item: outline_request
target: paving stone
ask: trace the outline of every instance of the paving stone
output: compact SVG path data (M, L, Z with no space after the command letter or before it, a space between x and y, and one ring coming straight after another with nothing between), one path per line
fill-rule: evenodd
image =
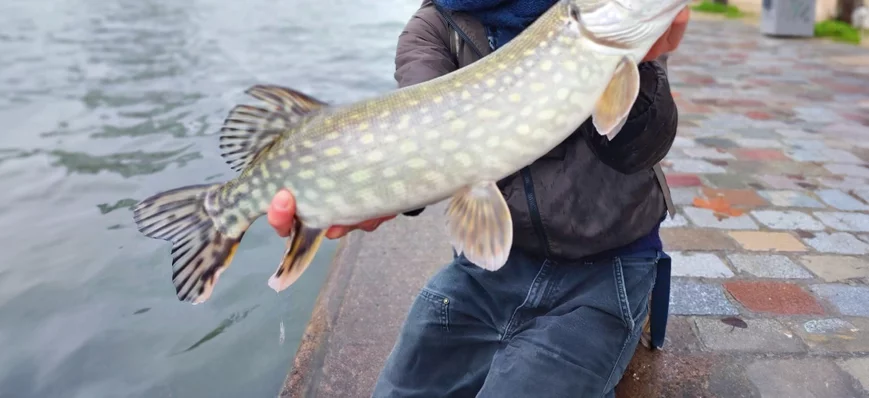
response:
M694 319L701 342L710 349L716 351L749 352L796 353L805 351L804 345L782 324L775 319L743 319L749 327L745 328L736 328L724 323L719 319L703 317Z
M725 173L726 169L703 160L693 159L672 159L672 168L675 172L703 174L707 173Z
M786 176L776 175L765 175L759 175L755 178L764 184L768 187L775 190L786 190L797 191L803 189L805 189L796 183L798 182Z
M692 158L709 159L737 159L733 155L718 148L698 147L693 148L683 148L682 150L687 156Z
M861 232L869 232L869 214L841 212L821 212L817 211L813 214L824 223L831 228L844 231Z
M830 302L841 314L850 316L869 317L869 287L863 286L852 286L841 284L819 284L810 286L816 294Z
M671 197L675 205L689 205L693 204L694 198L698 197L700 193L700 189L697 187L676 187L678 188L671 187Z
M741 304L746 308L754 312L768 313L780 315L811 314L823 314L824 310L815 298L796 284L779 282L732 281L724 283L724 288Z
M851 190L855 187L864 186L869 186L869 180L863 178L853 177L834 176L832 177L821 177L817 179L820 185L826 187L836 189L844 190L846 191Z
M678 148L690 148L698 146L693 139L682 136L677 135L674 141L672 146Z
M864 390L869 391L869 358L850 358L852 359L843 360L838 363L841 369L848 373L860 383Z
M743 160L760 161L788 160L789 159L780 149L760 149L742 148L734 150L734 153L737 159Z
M815 193L820 199L836 209L850 211L864 211L869 210L869 205L865 204L853 197L842 191L833 189L818 190Z
M759 191L758 193L772 204L776 206L789 207L825 208L825 205L801 192L796 191L780 190L775 191L769 190Z
M661 228L675 228L684 227L689 224L688 220L680 213L676 213L673 217L668 216L661 225Z
M676 251L668 254L672 257L672 276L691 277L718 278L729 278L735 275L718 256L712 253L685 253Z
M790 139L809 139L817 137L817 134L811 133L801 129L795 128L784 128L775 130L775 132L783 137Z
M800 279L813 278L812 274L795 263L787 257L781 255L767 254L729 254L727 257L733 266L738 270L760 278L795 279Z
M752 181L752 179L746 175L733 173L727 173L723 174L706 174L702 177L710 185L717 188L728 189L745 189L749 187Z
M726 149L731 148L735 148L739 146L731 140L722 138L705 137L703 138L694 139L696 142L703 145L711 147L722 148Z
M869 188L860 188L852 190L854 191L852 192L865 202L869 203Z
M716 284L710 284L684 280L678 278L674 278L671 283L670 313L676 315L736 315L739 313L736 307L727 299L721 286Z
M815 138L813 139L794 139L786 140L785 142L789 147L799 149L809 149L819 151L823 150L828 149L825 143L822 139Z
M671 188L676 187L690 187L701 186L702 182L698 176L693 174L677 173L665 173L665 176L667 183Z
M849 320L837 318L819 318L817 319L792 319L785 321L808 347L810 351L821 352L869 352L869 319L855 318Z
M735 241L723 232L716 230L684 228L667 228L660 231L662 240L666 249L678 251L683 250L711 251L712 250L731 250L740 248Z
M710 228L736 230L753 230L758 229L757 224L753 221L749 215L745 214L738 216L724 216L720 219L713 210L693 207L684 207L683 211L692 223L704 228Z
M812 236L804 239L805 242L819 252L827 253L848 254L869 254L869 245L850 234L842 232L829 233L821 232L814 232Z
M802 230L819 231L825 229L825 225L811 216L811 215L798 211L755 210L751 212L751 215L762 224L772 229L789 230Z
M804 398L858 397L859 392L854 390L848 377L836 367L832 360L819 358L811 358L809 359L777 359L759 360L747 366L746 373L759 392L761 397Z
M781 148L784 146L780 141L772 139L741 138L734 141L741 147L748 148L771 149Z
M865 178L869 178L869 168L864 167L861 165L852 164L836 163L831 163L823 166L831 173L836 174L847 176L860 177Z
M808 250L802 243L793 236L787 233L781 232L740 231L731 231L727 233L745 249L754 251L800 252Z
M804 162L826 162L849 163L862 163L862 160L851 153L840 149L832 149L828 148L824 149L809 149L798 149L786 150L785 154L789 157L797 161Z
M849 279L861 279L869 280L869 260L857 257L829 255L828 256L818 255L808 255L800 258L800 261L810 270L824 280L828 282L838 282L845 281Z

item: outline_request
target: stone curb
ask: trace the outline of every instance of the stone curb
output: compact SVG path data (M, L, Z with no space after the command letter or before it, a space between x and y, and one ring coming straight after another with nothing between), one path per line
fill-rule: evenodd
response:
M340 241L335 256L331 262L329 274L319 294L310 319L304 333L283 387L278 398L300 398L308 396L311 387L316 385L328 347L328 343L332 330L345 296L346 289L355 268L357 255L362 245L362 234L355 231Z

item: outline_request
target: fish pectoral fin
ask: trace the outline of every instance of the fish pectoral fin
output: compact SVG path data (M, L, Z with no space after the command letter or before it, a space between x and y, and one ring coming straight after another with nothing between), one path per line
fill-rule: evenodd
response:
M314 229L305 227L300 221L296 220L293 233L290 239L287 240L287 249L282 260L275 273L268 281L268 285L277 292L284 290L295 282L304 272L312 261L326 233L326 229Z
M506 262L512 245L513 233L512 218L506 202L495 182L482 182L477 184L463 188L453 196L446 211L447 219L447 225L452 245L458 254L463 254L468 260L484 269L492 271L500 269Z
M150 238L166 240L172 242L172 261L173 269L172 278L178 299L195 304L202 303L209 298L220 275L230 264L244 232L235 238L222 234L215 226L204 206L204 200L214 185L195 185L176 189L157 194L142 201L133 208L135 222L139 231Z
M610 141L619 133L626 121L639 93L640 77L637 63L624 56L618 65L612 78L596 104L592 114L593 124L599 134L607 136Z
M245 168L256 159L257 155L273 144L277 137L298 125L302 119L311 113L329 105L323 102L298 91L278 86L256 85L246 90L246 93L265 102L266 107L260 107L245 105L237 105L229 113L221 129L220 143L221 155L234 171L238 171Z

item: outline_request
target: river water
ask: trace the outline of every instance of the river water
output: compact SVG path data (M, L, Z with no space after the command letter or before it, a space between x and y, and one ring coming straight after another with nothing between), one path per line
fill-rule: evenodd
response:
M280 389L334 252L334 243L328 241L302 279L279 295L265 285L280 259L284 245L261 218L245 237L231 266L222 276L210 301L195 307L177 300L171 282L170 243L146 238L135 230L129 206L150 194L183 185L228 179L234 176L219 155L216 132L229 109L239 102L254 103L242 91L256 83L287 85L329 102L347 102L391 90L395 42L404 24L420 2L416 0L244 0L3 0L0 4L0 327L0 397L106 398L111 397L274 397Z

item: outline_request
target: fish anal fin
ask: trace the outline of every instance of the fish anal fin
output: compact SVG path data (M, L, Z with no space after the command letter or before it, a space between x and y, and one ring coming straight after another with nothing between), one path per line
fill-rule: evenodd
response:
M494 181L478 183L456 192L450 201L446 211L448 232L453 246L457 253L462 254L470 261L478 266L487 270L494 271L500 269L506 262L512 246L513 232L512 218L506 202Z
M292 235L287 241L287 249L275 273L268 281L268 285L277 292L284 290L298 280L311 263L317 252L325 236L326 229L314 229L305 227L299 220L296 220Z
M172 242L172 280L179 300L196 304L204 302L210 297L221 274L230 264L244 233L244 230L236 237L229 236L220 232L206 210L204 203L210 191L220 184L216 185L200 185L184 187L156 194L138 203L133 209L135 222L139 231L148 237Z
M258 155L275 142L276 138L297 126L305 116L328 105L324 102L300 92L285 87L265 85L257 85L247 89L246 93L265 102L265 107L245 105L237 105L230 111L221 128L220 143L221 155L234 171L240 171L255 161Z
M623 57L616 68L616 70L602 95L598 100L592 114L593 123L599 134L607 136L610 141L619 133L626 121L639 93L640 81L638 66L634 61L627 57Z

